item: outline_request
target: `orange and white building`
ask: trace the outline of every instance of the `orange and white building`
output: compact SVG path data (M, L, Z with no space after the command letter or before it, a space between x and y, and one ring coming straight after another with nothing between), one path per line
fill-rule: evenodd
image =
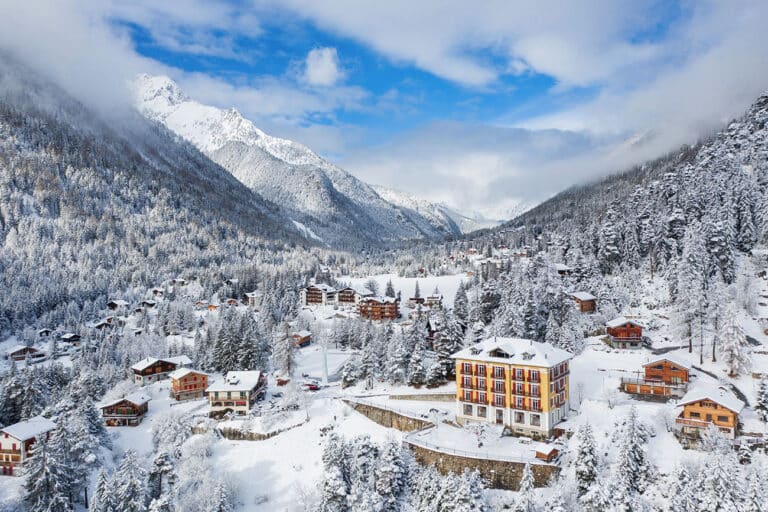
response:
M678 405L682 410L676 420L676 424L680 427L683 433L697 438L702 431L708 429L711 424L719 429L727 438L732 439L736 438L739 421L739 417L746 405L729 391L719 387L698 385L682 398Z
M204 372L187 368L180 368L168 374L171 381L171 397L178 401L201 398L205 395L205 391L208 386L208 374Z
M545 439L551 435L556 424L565 419L568 411L569 389L569 362L572 357L571 353L547 344L519 338L491 338L464 349L451 356L456 364L457 422L481 421L506 425L516 434Z

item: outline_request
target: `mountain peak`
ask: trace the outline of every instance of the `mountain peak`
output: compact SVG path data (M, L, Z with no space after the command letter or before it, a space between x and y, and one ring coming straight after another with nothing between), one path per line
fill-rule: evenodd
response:
M185 95L176 82L169 77L164 75L152 75L145 73L141 73L136 76L134 83L137 94L141 95L140 101L145 102L162 102L169 106L177 105L190 100L186 95Z

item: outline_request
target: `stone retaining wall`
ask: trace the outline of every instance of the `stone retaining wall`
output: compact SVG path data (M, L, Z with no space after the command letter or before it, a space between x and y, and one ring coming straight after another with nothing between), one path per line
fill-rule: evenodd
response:
M417 461L424 465L433 465L442 474L454 473L461 474L467 469L472 470L477 469L490 488L519 491L519 486L525 464L520 462L498 461L465 457L432 450L410 443L406 440L405 445L409 447ZM552 477L559 473L559 467L553 465L537 464L531 463L531 469L533 474L535 487L543 487L547 485Z
M419 430L433 425L432 422L422 419L414 418L391 410L378 407L349 400L342 400L348 405L356 411L362 414L377 424L405 432L409 432Z
M307 423L303 422L298 424L278 430L266 433L250 432L245 432L239 429L229 428L221 428L217 426L213 426L203 423L193 426L192 431L193 434L203 434L213 430L219 434L224 438L230 440L237 440L260 441L272 438L282 433Z

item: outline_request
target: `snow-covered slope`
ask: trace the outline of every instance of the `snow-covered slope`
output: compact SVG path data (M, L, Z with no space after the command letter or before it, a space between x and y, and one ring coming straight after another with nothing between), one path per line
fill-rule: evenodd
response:
M460 233L467 233L481 229L494 227L499 225L504 221L489 219L478 213L472 214L464 214L441 203L434 203L407 193L382 186L374 185L374 189L382 198L399 207L408 213L412 213L416 219L423 219L436 226L445 225L451 226Z
M181 137L189 141L247 186L284 208L292 220L301 224L330 245L340 246L422 238L433 238L460 232L455 225L442 219L427 219L412 211L405 210L386 201L374 189L338 167L326 161L300 143L267 135L234 109L222 109L201 104L187 97L169 77L142 74L137 77L135 85L138 109L147 117L161 123Z

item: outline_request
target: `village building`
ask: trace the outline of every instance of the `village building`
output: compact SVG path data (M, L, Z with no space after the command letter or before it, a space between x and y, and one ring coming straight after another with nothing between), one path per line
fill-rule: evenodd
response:
M355 287L345 287L337 291L337 303L340 305L357 305L362 299L374 296L374 293L366 288L362 287L359 288Z
M630 348L639 348L642 344L642 335L643 327L640 323L622 316L621 316L606 322L606 331L610 345L614 348L619 348L623 349Z
M174 278L172 282L174 286L186 286L187 282L187 280L182 278Z
M158 287L156 287L152 289L152 292L153 296L158 297L163 297L165 291L164 288Z
M596 304L597 298L591 294L587 292L579 291L581 292L574 292L569 295L576 303L580 313L592 313L596 311Z
M38 337L49 337L52 332L52 330L48 328L44 328L37 331L37 333Z
M432 310L437 310L442 309L443 303L443 296L440 294L433 294L426 297L424 301L424 305L428 307Z
M180 368L168 374L171 381L171 389L170 393L171 397L178 401L199 398L203 397L208 386L208 374L204 372L187 368Z
M226 298L225 304L228 306L236 306L240 303L239 302L237 299L233 298L228 298L227 300Z
M135 426L139 425L148 411L148 405L150 398L146 395L142 393L135 393L125 397L105 403L101 404L100 407L105 424L110 427L119 426Z
M682 411L676 419L676 423L681 429L683 435L695 438L699 438L704 430L708 429L711 424L717 427L727 438L732 439L736 438L739 421L739 416L744 408L745 404L729 391L721 387L698 385L684 396L678 404Z
M209 401L209 416L214 417L221 417L229 412L238 415L246 415L250 413L258 399L264 395L267 383L265 375L258 371L229 371L222 381L213 382L206 390Z
M564 264L560 263L555 263L553 266L558 275L563 276L569 276L571 273L573 269L570 267Z
M556 424L565 419L568 411L569 389L569 362L572 357L570 353L547 344L519 338L491 338L464 349L452 355L456 365L456 382L457 422L464 424L468 422L485 422L505 425L512 433L540 439L551 437Z
M107 304L107 307L111 310L116 310L120 308L124 308L128 306L129 304L127 301L119 299L112 299L114 300L110 300Z
M406 301L406 305L410 308L415 308L420 305L424 305L426 300L422 297L411 297Z
M15 361L19 361L44 359L46 356L45 352L36 348L23 345L16 345L5 351L5 358Z
M261 303L262 297L262 293L258 291L254 291L252 292L248 292L244 294L245 299L244 302L250 307L256 309Z
M156 301L152 300L145 300L141 302L141 305L146 308L152 308L156 306Z
M60 336L60 341L62 342L71 344L75 346L80 346L81 336L74 333L65 333Z
M305 306L333 305L337 305L337 290L329 285L322 283L318 284L312 284L301 289L299 294L301 304Z
M311 332L307 330L301 330L296 332L292 333L293 342L296 347L301 348L311 345Z
M209 303L206 307L207 310L213 312L213 311L217 311L220 307L220 305L219 304Z
M148 357L131 366L134 376L134 382L139 385L149 384L167 378L169 374L179 368L191 366L192 361L187 355L169 357L160 359L152 357Z
M643 375L636 378L621 377L621 390L627 393L640 395L644 397L665 400L673 397L682 398L685 394L690 377L691 366L687 363L670 357L661 357L653 360L643 365Z
M54 422L41 416L36 416L28 420L13 424L0 429L0 475L9 476L18 475L18 471L34 454L34 445L40 438L46 438L56 427Z
M361 318L378 321L385 320L396 320L399 316L399 305L397 299L389 297L368 297L361 300L358 306L358 312Z

